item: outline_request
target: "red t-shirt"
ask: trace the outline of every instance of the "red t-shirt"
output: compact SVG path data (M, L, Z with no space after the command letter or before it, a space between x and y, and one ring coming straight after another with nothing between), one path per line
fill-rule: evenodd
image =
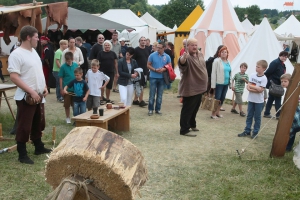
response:
M180 56L182 56L185 51L185 49L183 47L180 51Z

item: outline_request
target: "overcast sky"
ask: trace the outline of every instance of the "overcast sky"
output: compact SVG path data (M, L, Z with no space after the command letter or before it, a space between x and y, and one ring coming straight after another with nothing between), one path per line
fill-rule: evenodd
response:
M291 10L291 7L283 7L284 2L292 2L293 0L230 0L233 6L246 7L253 5L257 5L261 8L259 9L276 9L282 11L287 10ZM169 0L148 0L148 3L151 5L159 5L168 3ZM294 8L293 10L300 10L300 0L294 0ZM210 0L203 0L205 8L211 1L212 0Z

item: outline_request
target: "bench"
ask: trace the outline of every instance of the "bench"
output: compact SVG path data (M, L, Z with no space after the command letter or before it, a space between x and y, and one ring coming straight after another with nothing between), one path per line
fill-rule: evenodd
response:
M107 130L118 131L129 131L130 129L130 106L126 106L125 108L115 109L106 109L106 107L102 106L97 109L103 108L104 110L104 115L99 117L98 119L92 119L89 117L93 114L93 110L89 111L72 118L75 121L76 127L89 126L93 126L100 127Z

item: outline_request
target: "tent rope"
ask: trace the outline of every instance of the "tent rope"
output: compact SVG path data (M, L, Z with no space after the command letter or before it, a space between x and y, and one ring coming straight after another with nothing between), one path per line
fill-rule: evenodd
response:
M77 186L75 187L77 187L79 191L82 187L85 191L86 197L87 200L91 200L90 199L88 192L87 184L91 183L90 179L89 181L88 179L82 182L80 181L74 181L68 178L65 178L56 189L49 194L45 199L46 200L57 200L57 198L59 195L65 183L70 183Z
M246 148L242 148L240 153L238 149L236 150L239 157L241 158L241 155L245 153L245 150L249 147L262 131L266 126L282 108L289 100L291 97L299 87L300 86L300 82L299 81L297 86L292 93L283 104L277 111L274 116L271 117L264 125L257 134L245 147Z

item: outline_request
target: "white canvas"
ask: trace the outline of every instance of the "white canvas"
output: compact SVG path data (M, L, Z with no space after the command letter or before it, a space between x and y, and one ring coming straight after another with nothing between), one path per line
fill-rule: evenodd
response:
M232 72L231 75L232 77L240 71L240 64L244 62L248 63L248 68L246 72L249 76L253 73L256 73L256 62L259 60L265 60L269 63L277 58L282 49L267 19L268 18L264 18L260 25L244 48L235 58L231 63ZM292 74L294 67L288 59L285 63L286 67L286 73ZM243 101L247 101L248 93L249 93L245 88L244 90L243 97ZM233 92L229 88L227 93L226 98L231 99Z

